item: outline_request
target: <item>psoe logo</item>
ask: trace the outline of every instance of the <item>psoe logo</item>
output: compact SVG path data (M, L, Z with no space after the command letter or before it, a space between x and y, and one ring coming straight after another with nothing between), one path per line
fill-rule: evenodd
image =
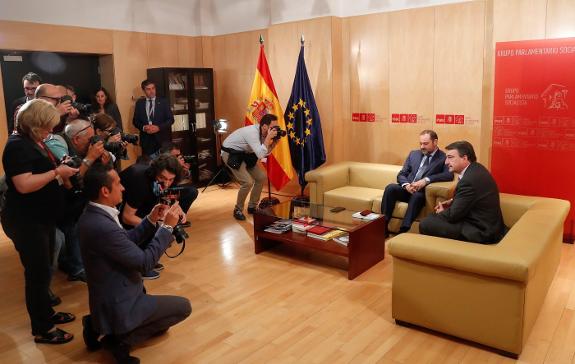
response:
M541 95L544 103L544 107L547 109L556 110L564 110L568 109L568 105L566 101L567 98L568 88L565 86L557 84L550 84Z

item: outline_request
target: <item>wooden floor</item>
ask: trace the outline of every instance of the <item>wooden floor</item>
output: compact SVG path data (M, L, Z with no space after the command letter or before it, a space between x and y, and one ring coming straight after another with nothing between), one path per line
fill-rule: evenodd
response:
M177 259L161 258L166 267L159 280L146 282L147 290L154 294L172 294L186 296L192 301L193 311L190 317L164 335L136 348L133 353L147 363L427 363L506 363L512 360L478 347L434 334L395 325L391 315L392 259L388 256L380 263L353 281L347 281L344 260L305 253L283 247L256 256L253 251L251 218L241 224L233 219L232 210L237 190L210 187L194 204L190 212L192 223L186 252ZM80 320L61 326L77 335L71 343L59 346L37 345L33 342L24 303L22 268L12 244L3 236L0 243L0 363L29 363L112 362L110 355L103 351L92 353L86 351L81 336ZM523 363L575 363L575 255L573 245L564 244L561 264L534 329L519 360ZM86 285L67 281L63 274L55 273L52 288L64 301L57 309L72 312L80 317L88 312Z

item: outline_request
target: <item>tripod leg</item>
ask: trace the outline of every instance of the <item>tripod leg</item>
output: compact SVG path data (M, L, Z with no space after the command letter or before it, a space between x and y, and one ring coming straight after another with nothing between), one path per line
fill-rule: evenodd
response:
M211 185L212 185L218 176L223 172L224 168L226 168L223 164L218 171L205 187L202 191L202 193Z

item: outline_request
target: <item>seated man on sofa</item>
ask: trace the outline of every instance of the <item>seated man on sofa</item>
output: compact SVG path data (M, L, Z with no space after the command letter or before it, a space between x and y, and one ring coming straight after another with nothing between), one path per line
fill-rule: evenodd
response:
M453 198L437 205L435 209L436 213L428 216L421 221L419 226L421 234L443 237L453 239L485 244L498 243L504 235L506 228L503 221L498 188L495 181L488 170L482 165L476 161L476 156L472 145L466 141L458 141L446 146L447 156L445 164L449 167L449 171L460 174Z
M438 135L432 130L424 130L419 134L420 144L420 149L411 151L397 177L397 184L389 184L385 189L382 202L381 211L385 216L388 224L391 219L394 208L397 201L408 202L408 207L400 228L399 233L407 232L425 204L425 187L432 182L440 182L453 180L453 173L449 170L445 164L446 156L438 147Z

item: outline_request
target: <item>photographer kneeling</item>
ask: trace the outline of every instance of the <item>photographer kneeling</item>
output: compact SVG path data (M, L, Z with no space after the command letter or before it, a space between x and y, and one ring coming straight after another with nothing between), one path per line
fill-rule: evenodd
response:
M249 214L254 212L258 204L266 177L266 173L256 163L270 154L282 135L285 136L285 131L281 131L277 123L277 117L272 114L266 114L261 119L259 124L249 125L236 130L225 139L222 146L222 159L230 168L234 176L240 184L240 188L238 192L236 204L233 213L234 218L238 220L245 220L246 218L243 212L246 197L251 190L250 198L247 210Z
M163 154L152 161L151 165L143 164L134 164L120 173L122 183L125 187L124 200L124 204L121 213L121 221L127 229L138 225L159 201L161 197L165 197L165 190L170 189L173 185L177 185L181 179L182 171L180 164L177 158L170 155ZM180 223L185 223L187 211L191 202L189 199L181 199L181 196L177 196L182 211ZM155 279L160 277L158 271L163 269L163 264L157 264L153 269L148 272L144 272L142 279Z
M89 349L94 350L100 348L99 335L106 335L102 340L103 345L110 350L118 362L140 362L137 358L129 356L130 347L160 333L164 332L190 315L191 307L189 300L183 297L173 296L153 296L145 293L141 274L152 269L173 239L172 232L180 217L181 210L176 202L172 207L159 204L154 206L151 211L134 229L127 231L123 229L118 218L119 212L115 207L122 202L123 187L118 174L111 166L97 163L90 168L84 177L84 192L90 201L78 224L82 255L86 269L89 292L90 315L83 318L85 344ZM147 239L152 239L146 248L142 250L138 245Z

